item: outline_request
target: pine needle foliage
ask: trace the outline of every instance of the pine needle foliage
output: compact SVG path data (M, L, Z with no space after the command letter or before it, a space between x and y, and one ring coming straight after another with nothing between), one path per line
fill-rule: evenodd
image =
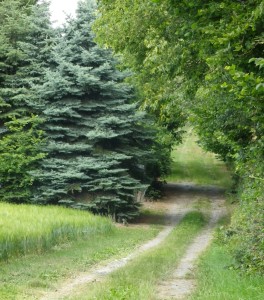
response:
M30 189L33 179L29 174L37 160L43 157L39 150L39 146L42 139L42 132L39 128L41 121L39 117L35 115L31 104L35 98L32 88L33 84L40 83L43 77L43 71L47 61L48 61L50 41L53 33L49 19L48 5L44 3L32 6L28 0L26 4L22 1L14 0L9 1L5 0L0 2L0 22L1 26L0 39L0 186L0 200L16 202L24 202L29 201L30 193Z
M134 100L135 96L132 87L123 82L128 75L116 69L117 62L113 57L111 51L98 47L94 40L94 35L91 28L95 18L95 6L88 1L80 2L77 14L77 18L68 22L57 42L52 53L51 64L46 71L44 84L36 87L39 98L39 112L45 120L43 127L46 134L46 142L43 147L46 157L33 174L36 179L33 201L39 203L61 203L103 214L111 215L114 219L119 220L130 218L137 214L139 204L135 198L136 192L144 187L143 183L147 181L144 164L151 152L155 136L155 132L146 129L147 120L144 113L138 111ZM78 203L78 196L85 193L91 201L84 203Z

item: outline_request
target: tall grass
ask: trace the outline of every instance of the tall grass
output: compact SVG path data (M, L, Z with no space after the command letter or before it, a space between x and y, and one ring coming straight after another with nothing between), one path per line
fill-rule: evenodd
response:
M192 129L188 129L186 133L182 144L174 148L172 152L172 171L171 175L166 178L167 181L176 182L190 182L198 184L206 184L219 186L224 187L229 187L232 183L231 177L226 168L223 162L217 159L213 153L206 152L201 149L197 143L198 138L195 134Z
M57 244L83 236L91 235L102 232L110 231L114 229L112 222L106 218L96 216L84 211L78 211L62 207L48 206L44 207L31 205L17 205L0 202L0 260L6 260L12 256L21 255L33 252L38 253L48 249Z
M160 230L153 226L144 228L131 226L125 227L121 226L112 231L88 236L82 239L67 242L53 247L51 251L48 251L40 255L34 253L26 256L26 259L11 259L8 263L0 262L0 300L26 300L41 299L44 293L48 291L54 291L70 278L78 277L83 272L87 273L91 267L102 261L114 260L126 256L134 249L144 242L155 237Z

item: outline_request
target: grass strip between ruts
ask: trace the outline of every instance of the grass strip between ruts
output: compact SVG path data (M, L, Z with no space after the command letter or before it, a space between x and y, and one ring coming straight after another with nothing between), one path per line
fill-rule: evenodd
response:
M167 277L173 270L185 252L188 246L196 235L202 229L205 224L204 216L198 212L189 212L184 218L181 223L177 226L160 246L143 254L123 268L114 272L102 283L92 284L78 289L78 294L64 299L71 299L86 300L90 299L111 300L142 300L155 299L155 285L161 280Z

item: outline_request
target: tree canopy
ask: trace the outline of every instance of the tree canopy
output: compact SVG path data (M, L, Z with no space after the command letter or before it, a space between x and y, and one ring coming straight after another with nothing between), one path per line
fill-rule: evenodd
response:
M263 53L264 0L236 1L226 0L220 1L184 0L178 1L162 0L99 0L99 17L94 26L98 41L123 56L124 65L130 67L135 73L134 80L144 96L142 106L155 112L161 119L166 121L170 130L183 124L182 117L188 119L194 126L199 135L201 145L206 149L212 151L233 166L240 179L240 185L243 192L241 196L241 210L233 220L233 231L238 238L236 242L237 256L244 269L261 271L263 258L263 196L264 166L263 162L264 152L264 106ZM254 228L255 234L249 233L246 228Z
M263 148L263 93L264 89L263 78L263 20L264 2L259 0L246 1L168 1L155 1L145 0L123 1L117 0L113 1L101 0L99 4L100 17L95 24L98 41L122 54L124 58L124 63L135 71L135 79L144 96L143 106L158 111L162 119L169 118L168 124L182 125L181 119L182 115L188 115L188 119L194 123L205 148L219 154L224 160L235 161L238 169L244 164L249 150Z

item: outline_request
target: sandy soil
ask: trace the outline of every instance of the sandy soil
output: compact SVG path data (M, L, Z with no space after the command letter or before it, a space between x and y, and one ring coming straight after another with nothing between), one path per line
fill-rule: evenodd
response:
M194 280L186 278L188 274L194 267L194 262L200 254L208 245L212 237L212 231L215 224L223 212L223 197L221 198L223 191L217 188L208 186L204 187L198 187L192 184L168 184L166 187L166 196L162 201L156 202L148 202L144 203L145 208L166 212L165 227L153 240L147 242L139 247L133 252L127 256L107 263L98 265L84 273L80 274L74 278L71 278L58 287L56 291L46 293L40 300L51 300L61 299L73 293L78 288L85 284L91 283L97 281L101 281L105 276L122 267L142 253L162 243L176 225L177 225L187 212L191 210L193 203L203 197L207 197L211 199L213 204L212 215L209 224L204 230L193 242L182 259L178 267L171 278L166 281L161 283L158 288L158 299L182 299L194 288L195 284ZM146 220L142 220L142 223L137 225L146 226ZM155 223L155 219L150 221Z

